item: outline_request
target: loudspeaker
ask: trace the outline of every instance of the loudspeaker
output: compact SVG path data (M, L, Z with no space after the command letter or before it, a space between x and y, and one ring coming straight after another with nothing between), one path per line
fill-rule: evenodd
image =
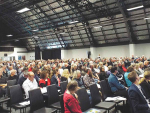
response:
M40 60L41 59L40 50L39 46L36 46L35 49L35 60Z

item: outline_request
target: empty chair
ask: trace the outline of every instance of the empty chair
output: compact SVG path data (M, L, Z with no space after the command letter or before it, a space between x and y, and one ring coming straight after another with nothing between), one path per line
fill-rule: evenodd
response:
M15 86L11 86L9 87L10 91L10 111L11 113L11 108L14 108L16 111L16 109L20 109L20 113L22 108L24 113L24 108L25 108L27 107L19 104L19 103L24 101L23 95L20 85L13 85Z
M111 89L109 85L107 80L103 80L100 82L102 95L102 99L104 102L106 98L109 97L114 97L113 92L112 94ZM108 101L111 102L115 102L118 106L118 102L119 103L123 102L123 107L124 105L124 101L120 100L115 100L117 101Z
M91 107L88 95L85 88L82 88L80 89L76 92L78 96L78 99L80 103L79 103L81 107L82 112L84 112L90 109ZM106 110L100 109L101 111L101 113L106 113Z
M48 100L48 106L61 110L60 101L57 87L54 83L54 85L47 86Z
M40 89L38 88L36 89L30 90L29 93L30 105L30 109L31 113L33 112L34 113L52 113L57 112L57 110L52 108L45 108L44 105L44 101L43 96Z
M64 113L64 103L63 98L63 94L58 96L60 97L60 100L61 112L62 113Z
M63 95L65 91L68 83L69 82L65 81L60 83L61 92Z
M101 98L98 88L96 84L91 84L89 88L90 88L91 95L92 99L92 103L93 107L104 109L108 110L108 113L109 113L109 109L110 110L115 107L116 107L116 104L113 102L101 102Z

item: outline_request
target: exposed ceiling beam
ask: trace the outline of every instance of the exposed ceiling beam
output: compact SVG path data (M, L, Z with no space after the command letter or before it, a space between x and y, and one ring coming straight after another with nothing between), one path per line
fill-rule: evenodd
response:
M123 1L122 0L118 0L117 3L118 7L120 11L123 16L125 25L129 39L130 39L130 43L134 43L134 39L135 40L133 36L134 36L132 32L131 31L131 26L129 21L130 20L126 21L128 19L126 14L124 10L121 5L122 2L123 4Z

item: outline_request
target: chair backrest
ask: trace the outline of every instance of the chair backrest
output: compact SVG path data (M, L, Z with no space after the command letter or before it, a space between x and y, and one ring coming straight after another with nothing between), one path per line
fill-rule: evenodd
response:
M102 97L103 101L108 97L109 97L113 96L113 92L112 94L111 89L109 85L107 80L102 80L100 83L102 93Z
M53 85L47 86L48 100L48 105L50 105L61 100L59 100L59 95L57 87L54 83Z
M30 108L31 112L32 112L41 108L44 107L44 101L43 96L41 92L40 88L38 88L36 89L30 90L29 93L30 104Z
M99 92L99 90L96 84L91 84L89 87L91 93L92 103L93 107L94 106L100 102L101 102L101 96Z
M7 89L8 93L7 91L8 94L8 98L10 96L10 92L9 87L10 86L16 85L16 79L14 80L8 80L7 83L7 87L8 85Z
M8 80L7 82L7 86L11 86L16 85L16 79L12 80Z
M62 94L58 96L60 97L60 99L61 111L61 113L64 113L64 103L63 98L63 94Z
M61 81L67 81L67 78L62 76L61 77Z
M10 103L11 105L14 104L18 103L24 100L23 98L23 94L21 88L21 86L19 85L12 85L14 86L9 86L10 92Z
M60 82L61 93L64 94L65 91L68 83L67 81L63 81L65 82Z
M86 111L87 110L91 107L88 95L85 88L80 88L82 89L77 90L77 92L76 92L78 96L79 103L81 107L82 112Z

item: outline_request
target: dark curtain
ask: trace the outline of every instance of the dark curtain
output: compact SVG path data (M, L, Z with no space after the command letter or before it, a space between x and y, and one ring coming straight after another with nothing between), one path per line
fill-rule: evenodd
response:
M48 50L43 50L42 53L42 59L46 60L51 59L61 59L61 49L54 49L50 50L52 49L46 49Z
M40 49L38 45L36 48L35 46L35 60L40 60L41 58L40 53Z

